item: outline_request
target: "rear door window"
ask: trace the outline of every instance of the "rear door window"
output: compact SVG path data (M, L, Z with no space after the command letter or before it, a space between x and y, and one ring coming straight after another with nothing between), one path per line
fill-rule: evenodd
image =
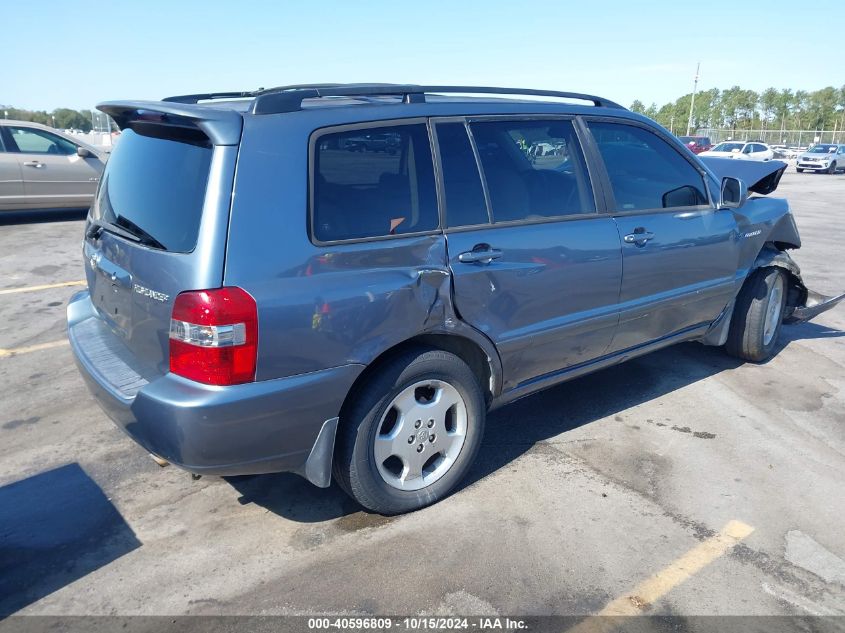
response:
M561 120L505 120L473 122L470 126L480 159L490 200L493 222L532 220L595 212L595 207L584 161L572 122Z
M624 124L592 121L589 125L608 173L618 211L631 211L705 206L709 204L705 191L703 176L676 150L668 143L652 132L641 127Z
M445 196L446 222L449 227L469 226L489 223L489 216L476 158L464 123L438 123L435 127L440 158Z
M315 140L313 174L312 221L314 237L323 242L407 234L434 230L439 227L439 221L431 149L426 124L417 124L362 128L321 135Z
M208 179L212 153L211 145L200 141L186 142L144 135L125 128L107 163L93 213L94 219L115 224L135 234L142 232L152 237L168 251L189 252L196 246Z

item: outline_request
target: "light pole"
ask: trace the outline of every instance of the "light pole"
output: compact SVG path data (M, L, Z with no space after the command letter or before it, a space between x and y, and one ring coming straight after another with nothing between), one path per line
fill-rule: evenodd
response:
M8 111L6 110L4 110L4 119L8 119Z
M55 116L53 115L51 115L52 126L55 130Z
M699 78L700 62L698 62L695 76L694 81L694 89L692 94L686 135L689 136L691 130L693 118L693 110L695 98L697 90L697 85Z

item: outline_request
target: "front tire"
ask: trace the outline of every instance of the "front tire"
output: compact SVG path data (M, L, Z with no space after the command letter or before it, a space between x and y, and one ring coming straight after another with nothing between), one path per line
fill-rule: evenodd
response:
M342 489L366 509L385 515L409 512L434 503L449 495L463 478L476 456L483 433L486 411L484 396L474 374L462 359L446 351L417 347L395 356L371 375L342 413L336 441L334 475Z
M781 330L787 295L788 287L786 275L776 267L769 267L755 270L744 284L737 298L725 350L731 355L751 362L764 362L773 356Z
M796 171L799 173L803 173L804 171L804 169L800 168L796 168Z
M829 166L827 172L829 174L835 174L837 169L836 163L834 160Z

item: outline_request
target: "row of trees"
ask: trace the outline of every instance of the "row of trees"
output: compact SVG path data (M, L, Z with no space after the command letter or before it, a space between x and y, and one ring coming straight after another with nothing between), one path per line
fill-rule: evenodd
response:
M692 130L711 128L739 130L778 130L785 129L808 130L841 130L845 124L845 84L841 88L827 87L811 92L799 90L769 88L760 93L735 86L725 90L711 89L698 92L695 97L692 116ZM690 109L692 94L690 93L660 107L653 103L647 107L639 100L634 101L630 109L648 116L674 132L683 134L686 130Z
M83 110L76 110L65 108L57 108L51 112L26 110L7 106L0 106L0 113L7 119L23 121L31 121L61 129L73 129L85 132L91 131L93 126L102 131L109 129L110 122L107 116L99 111Z
M735 86L725 90L713 88L696 93L692 116L692 129L717 128L736 130L842 130L845 126L845 84L841 88L827 87L811 92L799 90L769 88L760 93ZM105 131L110 124L106 115L95 111L58 108L51 112L29 110L0 106L8 119L32 121L64 129L78 129L88 133L93 126ZM692 94L688 93L675 101L659 107L654 103L647 107L638 99L631 104L630 110L644 114L677 133L685 132L689 116Z

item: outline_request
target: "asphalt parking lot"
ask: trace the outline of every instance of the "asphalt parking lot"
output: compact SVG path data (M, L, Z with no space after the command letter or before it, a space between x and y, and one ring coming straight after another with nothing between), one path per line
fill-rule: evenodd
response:
M390 518L363 513L334 486L323 491L290 474L195 481L175 467L160 468L101 413L82 383L65 342L65 304L80 285L58 285L81 280L81 214L0 217L0 493L0 614L482 614L582 614L608 612L687 615L708 614L845 615L845 305L808 324L784 327L783 350L767 365L744 365L716 350L691 343L674 347L566 384L492 413L478 462L465 486L445 502L410 515ZM805 246L794 255L810 288L830 294L845 290L845 175L796 174L791 167L776 194L790 198Z

